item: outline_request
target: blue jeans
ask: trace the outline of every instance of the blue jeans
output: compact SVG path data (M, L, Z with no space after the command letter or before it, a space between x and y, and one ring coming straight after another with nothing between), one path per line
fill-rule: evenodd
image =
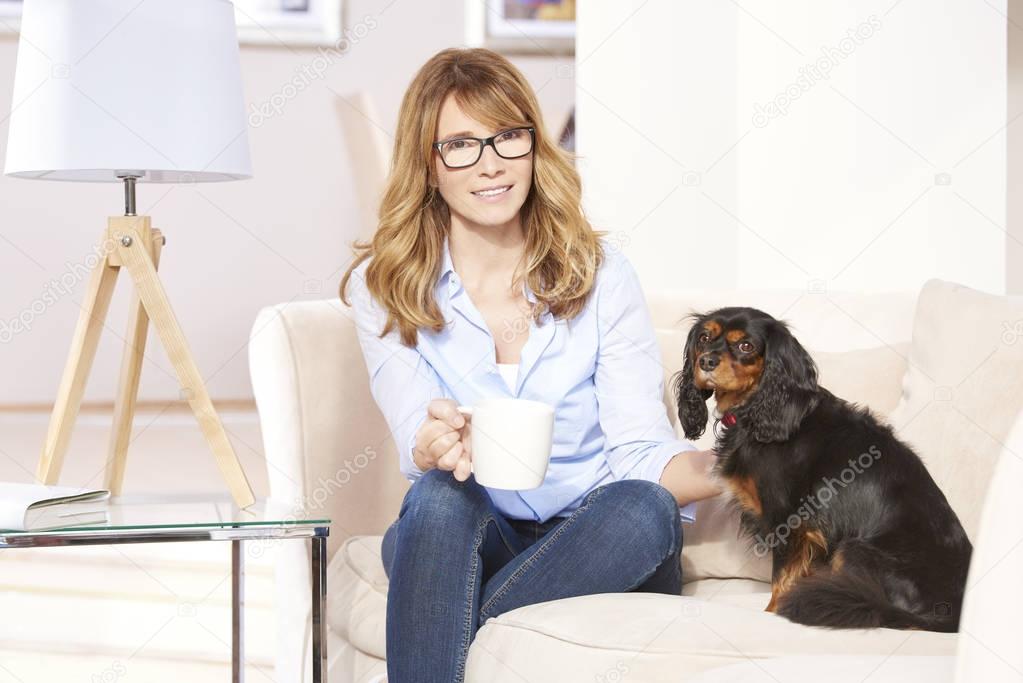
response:
M680 595L682 531L677 503L671 493L659 484L643 480L622 480L598 487L585 496L581 506L568 517L554 517L544 523L505 518L494 506L486 490L473 477L459 483L451 471L429 469L406 493L397 519L384 534L381 557L389 580L386 620L387 683L462 683L468 650L477 630L487 619L522 606L574 596L635 591Z

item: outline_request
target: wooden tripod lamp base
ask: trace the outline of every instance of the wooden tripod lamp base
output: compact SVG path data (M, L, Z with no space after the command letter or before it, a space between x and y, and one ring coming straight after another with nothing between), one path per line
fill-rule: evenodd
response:
M103 238L103 255L93 269L51 418L36 477L43 484L56 484L60 473L119 271L123 267L127 268L134 286L126 340L114 410L105 474L105 486L114 496L121 493L149 321L153 324L172 363L182 388L182 394L188 401L236 505L243 509L253 504L255 500L248 482L211 400L157 273L161 250L165 240L160 230L151 228L149 216L126 215L110 217Z

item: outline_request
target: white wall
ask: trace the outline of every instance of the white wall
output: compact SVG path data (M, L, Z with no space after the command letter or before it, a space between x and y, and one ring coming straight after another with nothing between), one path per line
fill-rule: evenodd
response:
M930 277L940 277L992 292L1006 291L1006 2L892 0L851 3L774 1L709 4L692 0L651 0L646 3L586 3L581 6L576 77L579 123L588 209L599 226L616 231L648 287L718 287L880 291L916 289ZM784 111L766 107L790 91ZM813 74L812 66L831 66L827 78Z
M626 251L648 286L697 286L711 278L725 287L736 281L738 262L731 253L738 237L735 221L703 196L707 193L729 208L736 204L735 156L726 154L735 137L735 7L730 3L697 3L689 1L653 0L646 3L580 3L578 10L576 82L577 98L577 146L583 178L585 207L595 228L614 232L613 239Z
M169 238L161 260L161 277L214 399L250 399L246 346L252 322L260 307L284 301L333 296L350 253L347 245L363 230L353 185L356 171L350 166L337 112L338 98L363 89L376 101L376 123L391 139L403 90L419 66L438 50L464 43L466 7L463 0L424 3L407 0L346 0L348 27L363 22L376 25L318 79L287 102L282 111L248 130L256 178L240 182L192 186L140 186L138 205ZM87 278L82 267L106 224L106 217L124 211L119 186L18 180L0 176L0 378L0 404L52 404L60 379ZM315 49L243 46L241 58L247 102L265 103L318 55ZM112 401L126 324L129 286L125 275L118 286L85 395L86 402ZM558 131L574 100L570 58L522 57L514 60L538 90L549 127ZM178 384L158 339L150 333L139 399L164 402L178 397ZM0 37L0 112L9 112L17 46L13 36ZM3 326L19 316L29 321L31 330L11 335ZM7 144L6 115L0 115L0 159ZM50 297L62 276L70 282L70 293Z

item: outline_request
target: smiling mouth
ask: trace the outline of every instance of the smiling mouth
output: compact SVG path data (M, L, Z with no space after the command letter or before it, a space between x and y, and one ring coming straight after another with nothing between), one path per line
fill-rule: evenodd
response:
M481 197L492 197L500 195L510 190L512 186L508 185L489 189L471 192L475 195Z

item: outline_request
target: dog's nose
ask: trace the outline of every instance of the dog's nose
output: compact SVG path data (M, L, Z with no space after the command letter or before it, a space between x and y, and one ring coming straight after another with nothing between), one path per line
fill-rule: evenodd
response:
M705 354L699 358L698 364L701 369L707 372L713 371L718 365L720 361L718 354Z

